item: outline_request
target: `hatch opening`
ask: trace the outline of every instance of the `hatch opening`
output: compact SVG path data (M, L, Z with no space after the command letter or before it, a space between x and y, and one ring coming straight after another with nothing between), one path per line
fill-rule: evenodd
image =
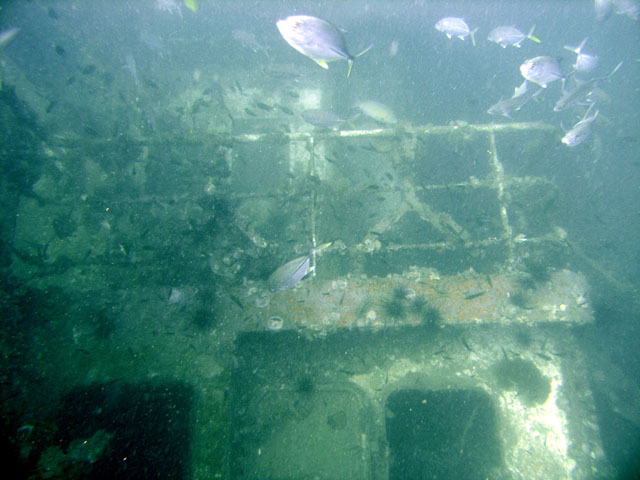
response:
M391 394L386 401L386 429L390 450L390 467L389 476L391 480L449 479L456 480L492 478L501 465L501 448L497 433L496 414L490 398L485 392L478 390L401 390Z

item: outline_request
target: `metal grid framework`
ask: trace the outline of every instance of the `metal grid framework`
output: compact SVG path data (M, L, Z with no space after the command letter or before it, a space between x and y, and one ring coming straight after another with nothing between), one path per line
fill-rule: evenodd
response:
M267 330L281 330L284 321L294 322L301 332L315 331L320 339L329 331L358 327L386 333L388 326L415 325L412 318L386 319L377 299L386 298L394 286L403 285L435 306L450 325L490 327L450 331L454 337L446 340L431 333L417 342L419 348L434 349L413 361L407 348L415 334L399 329L397 335L407 335L404 348L365 373L350 376L349 382L360 387L349 398L364 399L358 411L369 407L373 420L361 434L361 442L355 450L340 446L338 450L358 453L345 461L356 470L352 478L388 478L390 468L387 433L382 429L388 397L404 389L451 393L453 387L490 393L506 433L519 439L504 446L505 469L516 478L541 478L554 474L580 478L580 472L604 468L580 449L571 449L570 444L579 442L568 435L567 415L558 405L560 386L575 382L553 357L543 363L535 351L522 351L513 327L551 323L575 325L592 321L591 311L581 293L587 287L574 272L556 272L547 286L536 289L536 302L520 308L508 302L507 292L513 291L513 278L508 274L494 275L492 281L472 272L428 279L420 268L381 278L357 275L326 281L322 274L327 258L322 258L318 279L277 295L256 310ZM342 148L364 139L388 139L379 153L393 180L375 190L390 195L359 236L340 242L339 255L349 266L344 269L351 274L350 258L379 257L401 258L406 252L413 262L444 252L445 257L456 251L501 251L499 257L507 271L516 265L522 249L545 248L551 243L563 244L563 232L545 224L537 237L521 225L514 226L513 199L515 189L555 188L551 181L541 177L507 175L498 148L503 135L553 131L553 127L535 122L503 125L400 126L394 129L358 130L284 134L284 142L269 135L245 135L234 137L235 143L282 143L289 153L286 165L291 184L304 184L309 176L318 180L310 185L323 185L340 181L341 172L334 168L330 144L337 141ZM414 171L422 160L420 142L453 134L464 145L473 143L480 168L463 170L456 181L423 182ZM549 402L529 408L515 392L498 391L488 372L506 356L512 345L530 365L536 365L549 380ZM491 197L489 213L495 224L489 232L475 231L459 221L454 211L446 209L429 194L446 194L453 188L474 199ZM318 439L323 431L311 420L321 414L323 428L325 412L311 411L306 418L288 423L277 435L238 440L265 445L264 452L281 452L283 444L301 445L298 434L314 428ZM301 228L308 228L309 241L314 247L328 240L325 209L331 198L319 187L307 191L308 216ZM384 242L379 240L398 226L404 231L408 214L427 225L434 236L387 237ZM265 457L242 459L244 468L264 474L272 473L265 465L284 465ZM563 336L550 342L568 342L558 350L575 350L571 336ZM590 403L582 401L581 418L594 418ZM274 238L262 238L251 232L257 246L273 244ZM367 180L347 184L357 192L366 191ZM474 417L472 412L461 434L462 443ZM323 405L331 405L345 400L333 394ZM597 443L597 432L586 429L582 434ZM293 468L318 472L302 461ZM451 347L451 357L440 358L438 352ZM344 446L354 447L358 439L344 439ZM305 444L298 458L315 449ZM472 346L458 340L462 330ZM275 402L281 406L284 394L281 388ZM530 335L547 335L532 327ZM482 291L481 297L464 294ZM547 338L534 342L547 346ZM259 194L245 194L247 201ZM421 265L431 265L432 256ZM385 349L368 346L378 353ZM489 324L499 324L495 330Z
M551 233L540 238L527 238L521 234L515 236L510 222L506 189L511 186L526 188L538 186L552 186L550 181L541 177L506 177L496 142L496 134L524 134L530 132L552 132L554 127L541 123L482 124L460 124L444 126L413 126L405 124L396 128L384 128L365 130L320 131L277 134L249 134L233 136L233 142L242 144L259 143L288 143L288 172L292 183L306 177L312 177L322 182L332 182L336 172L328 152L328 144L335 141L347 144L363 140L382 140L396 147L381 152L386 158L386 163L394 174L392 183L378 190L388 193L393 192L400 196L390 208L385 208L383 216L378 216L357 243L339 245L343 252L356 254L410 251L440 251L458 248L484 248L496 245L504 245L507 264L513 264L516 243L525 241L531 244L548 240L556 234ZM487 174L479 178L469 174L466 180L449 183L417 184L407 170L407 165L415 165L419 143L433 137L441 137L447 135L457 135L461 142L486 141L487 145L485 158ZM451 190L467 192L482 189L490 190L497 203L497 212L488 212L499 219L499 233L476 239L448 213L429 204L424 198L425 194ZM376 239L390 230L408 213L413 214L439 234L442 240L405 243L401 242L387 242L383 245ZM315 189L309 192L309 216L308 220L310 243L315 248L318 244L330 239L319 239L319 211L322 206ZM250 237L259 247L271 243L252 231ZM312 256L312 267L316 263L315 252ZM244 198L255 196L247 193Z
M302 132L276 135L243 135L234 137L234 159L247 153L245 144L280 145L278 156L284 159L279 177L285 174L296 196L294 201L282 190L272 188L236 194L248 211L261 200L278 194L287 226L294 222L296 228L278 237L279 229L264 228L247 218L246 236L282 263L311 249L311 278L299 283L296 288L272 296L257 289L256 307L257 329L291 328L293 324L322 334L341 328L382 328L432 321L421 315L400 313L399 319L385 309L389 293L400 287L426 300L451 324L508 323L588 322L593 319L586 297L588 288L580 274L563 270L554 271L549 283L529 290L519 286L518 279L527 277L527 262L552 262L563 255L569 245L564 230L554 224L556 209L544 203L540 209L529 208L542 197L557 198L558 188L544 176L515 176L531 166L521 167L521 144L537 136L535 158L549 142L553 127L539 123L460 125L415 127L404 125L386 129ZM371 187L382 203L368 210L357 205ZM324 250L317 271L315 247L328 241L335 242L329 250ZM358 158L340 166L334 146ZM351 171L370 161L360 177ZM497 145L504 145L506 165L502 160ZM242 174L231 180L234 187L242 181ZM367 154L359 155L358 144ZM293 241L299 250L291 252Z

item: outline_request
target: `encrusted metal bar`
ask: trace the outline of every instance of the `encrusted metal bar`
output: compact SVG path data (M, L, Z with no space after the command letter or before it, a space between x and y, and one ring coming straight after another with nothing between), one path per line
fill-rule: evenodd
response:
M312 137L321 138L344 138L396 136L407 129L417 136L446 134L458 131L487 132L513 132L537 130L544 131L551 131L556 128L551 125L539 122L521 122L506 124L462 124L439 126L430 125L413 127L409 126L405 127L369 129L351 130L332 130L320 132L304 132L252 134L237 135L230 137L234 140L242 142L251 142L265 140L271 137L285 137L291 140L298 140Z
M491 162L494 172L495 177L494 180L497 191L498 202L500 206L500 215L502 224L507 242L509 264L513 264L514 260L514 244L512 230L508 220L508 215L506 205L504 199L504 169L498 157L494 131L489 131L490 151Z
M388 128L349 130L336 130L305 132L285 132L242 134L222 133L198 136L160 136L140 138L127 138L127 142L132 145L154 145L179 144L190 145L209 144L215 141L223 144L227 142L236 142L247 143L271 140L278 140L285 141L327 138L387 137L396 135L408 131L417 136L440 135L459 131L492 132L551 131L556 130L554 126L540 122L522 122L518 123L498 124L463 124L436 126L430 125L413 127L409 125L401 125L396 128ZM114 145L117 140L113 138L102 138L90 139L75 137L65 137L59 135L51 139L51 144L70 148L83 148L89 145Z
M462 247L469 248L487 247L489 246L498 244L506 240L504 237L494 237L478 241L468 241L462 244L457 244L445 241L419 244L388 244L377 249L375 251L380 252L389 251L396 252L406 250L418 250L431 251L452 250L456 250ZM366 244L360 244L352 248L347 248L347 251L368 251L369 249Z
M418 185L414 186L415 192L424 191L428 191L449 190L455 188L469 189L486 188L495 189L495 181L491 179L487 181L483 179L473 179L475 181L446 184ZM503 184L505 188L515 185L526 187L531 187L541 185L554 186L553 182L543 177L526 176L521 178L513 177L504 177ZM242 193L231 193L230 196L236 199L261 198L273 198L275 194L271 193L240 192ZM119 202L123 203L158 202L158 196L144 196L140 199L130 200L124 199ZM381 193L391 193L399 191L399 187L390 188L380 187L378 191ZM353 187L356 188L366 189L367 185L365 184L361 187ZM179 199L183 199L188 196L185 194Z
M316 208L317 194L315 188L311 193L311 210L310 215L312 248L311 253L311 265L310 267L312 276L316 276L316 249L317 245L316 230ZM310 174L313 178L316 174L315 159L315 141L314 137L309 137L310 161Z

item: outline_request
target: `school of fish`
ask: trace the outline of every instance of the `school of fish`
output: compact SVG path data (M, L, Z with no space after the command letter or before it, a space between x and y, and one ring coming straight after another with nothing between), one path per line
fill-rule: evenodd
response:
M573 108L587 108L580 118L561 138L561 143L569 147L577 147L590 137L599 112L595 107L597 100L606 96L599 88L601 84L609 80L622 66L622 61L606 76L594 76L589 79L582 77L596 70L600 64L600 58L596 55L585 51L588 36L576 46L565 45L564 49L573 53L576 57L570 69L562 68L557 56L553 52L524 59L518 68L524 80L515 90L511 97L503 98L488 108L487 113L511 119L513 114L548 90L551 84L560 81L563 91L555 103L553 111L558 112ZM351 75L354 60L369 51L373 44L354 55L349 52L343 30L326 20L309 15L293 15L276 21L276 26L284 40L293 48L323 68L328 70L328 63L343 60L347 62L347 79ZM314 253L326 248L326 244L306 255L291 261L277 269L269 279L271 291L277 292L293 287L311 271L310 260ZM535 24L525 33L513 25L498 25L490 31L486 39L504 49L508 47L520 48L525 40L544 45L541 39L534 35ZM433 27L450 39L456 38L463 41L469 36L472 45L476 47L477 26L472 29L463 17L447 16L438 20ZM603 21L612 13L625 15L635 20L640 16L640 8L636 0L595 0L594 5L596 20ZM362 114L381 125L392 125L399 121L389 107L375 100L362 100L354 106ZM318 109L302 112L299 117L307 123L319 128L335 128L343 125L347 122L332 111ZM390 56L397 55L398 47L397 41L390 49Z

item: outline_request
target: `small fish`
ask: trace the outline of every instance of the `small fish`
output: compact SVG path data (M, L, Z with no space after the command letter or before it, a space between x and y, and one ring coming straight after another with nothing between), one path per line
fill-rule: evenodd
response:
M366 151L371 152L379 153L374 145L370 142L368 144L359 146L361 149Z
M242 303L238 297L232 294L229 295L229 296L232 301L240 308L244 310L244 307Z
M264 103L260 102L257 102L256 105L259 108L265 111L269 112L273 110L273 107Z
M467 301L475 299L487 293L486 291L483 291L479 292L467 295L464 298L464 300L468 300Z
M474 46L476 45L475 38L475 33L477 28L471 30L467 24L462 18L454 17L446 17L439 20L435 25L436 30L445 33L448 38L456 37L463 40L469 35Z
M398 122L397 118L390 108L380 102L374 101L365 101L357 103L356 107L367 116L379 123L386 124L394 124Z
M514 97L506 99L501 99L490 107L486 112L492 115L501 115L507 118L511 119L513 112L518 111L528 102L530 97Z
M145 78L143 82L143 84L147 87L154 89L159 89L159 86L153 79ZM200 99L196 101L200 101L198 102L206 103L201 99Z
M284 113L287 115L294 115L294 111L287 107L283 105L279 104L275 105Z
M516 98L524 95L528 90L528 81L525 79L520 86L519 86L514 89L514 93L512 97L512 98Z
M513 112L519 111L524 105L543 91L542 87L533 93L527 93L526 83L517 88L513 96L508 99L501 99L487 110L487 113L494 115L501 115L511 119Z
M316 17L303 15L297 15L278 20L277 27L284 40L293 48L313 60L323 68L328 69L328 62L345 59L348 63L347 79L349 77L353 66L354 59L364 54L371 49L373 45L371 45L357 55L352 55L348 52L344 35L339 29L327 21Z
M588 81L580 83L573 89L568 91L564 91L562 96L556 103L554 107L554 111L561 111L573 106L589 103L593 103L593 97L600 94L597 87L600 82L610 79L621 66L623 62L620 62L608 75L601 77L594 78Z
M561 71L558 63L553 57L547 56L539 56L527 60L520 66L520 70L523 77L528 80L539 85L543 88L546 88L549 83L556 80L566 78Z
M62 57L63 57L66 55L66 51L63 47L59 45L55 45L54 47L55 53Z
M96 66L92 64L85 66L81 71L82 74L85 75L89 75L95 73L96 69Z
M306 110L300 114L300 118L304 121L316 127L329 128L333 128L345 123L345 120L330 110L313 109L311 110Z
M280 292L293 287L309 273L310 259L311 255L327 248L331 245L331 242L323 244L311 251L309 255L299 257L285 264L274 271L268 280L270 290L274 293Z
M599 60L597 56L588 54L581 52L588 39L586 36L579 46L575 47L568 46L564 46L565 49L573 52L577 55L575 63L573 67L576 72L589 72L593 70L598 66Z
M562 139L562 143L570 147L577 146L590 136L591 132L591 125L598 115L599 111L597 109L591 116L590 113L591 109L596 104L592 104L587 111L582 119L577 123L566 133Z
M533 34L535 28L534 24L527 35L524 34L514 26L500 26L493 29L488 36L488 40L497 44L504 48L511 45L520 49L521 43L524 39L529 39L537 43L541 43L540 39Z

